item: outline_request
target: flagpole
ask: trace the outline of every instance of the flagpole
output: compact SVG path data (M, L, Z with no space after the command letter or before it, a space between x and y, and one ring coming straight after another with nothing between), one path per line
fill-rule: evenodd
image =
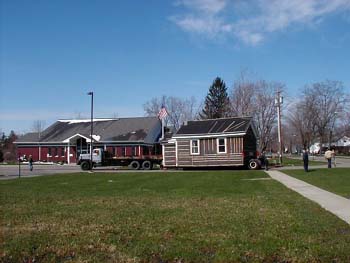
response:
M161 119L162 129L162 136L161 138L163 141L164 137L164 118Z

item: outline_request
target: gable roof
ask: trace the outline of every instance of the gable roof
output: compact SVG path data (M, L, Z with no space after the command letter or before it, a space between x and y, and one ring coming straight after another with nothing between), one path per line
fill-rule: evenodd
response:
M134 118L102 119L94 119L93 124L93 137L95 141L102 142L136 142L153 143L157 141L161 133L161 123L157 117L136 117ZM40 134L40 140L38 133L34 134L27 134L19 138L15 143L22 143L43 142L41 143L63 142L78 135L86 138L90 138L90 121L86 120L58 120Z
M252 117L232 117L230 118L225 118L204 120L190 121L186 124L182 125L178 131L173 137L191 136L200 135L206 135L211 136L209 135L228 134L237 134L246 133L248 129L252 124ZM253 126L254 133L255 131Z

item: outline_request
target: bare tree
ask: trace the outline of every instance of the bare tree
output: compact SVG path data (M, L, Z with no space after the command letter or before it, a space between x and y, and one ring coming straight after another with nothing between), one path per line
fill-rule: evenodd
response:
M283 84L276 82L270 82L263 80L256 80L253 75L246 71L241 71L240 75L234 83L232 90L230 93L231 111L231 116L249 116L253 117L259 136L259 149L262 150L265 148L272 146L272 142L276 136L274 136L273 131L274 127L276 127L276 123L277 113L275 105L275 98L277 90L283 91Z
M301 91L302 97L289 108L288 120L293 128L296 130L303 147L307 148L317 140L318 140L322 146L326 142L331 143L334 135L335 130L339 132L336 136L340 136L340 131L346 131L350 119L347 116L348 99L346 97L350 95L345 94L343 84L338 81L332 81L326 80L328 81L312 84L314 85L305 86L303 90Z
M163 96L159 97L155 97L148 101L143 105L145 113L145 116L157 116L162 106L165 106L167 108L166 102L167 98L164 94ZM168 116L164 121L165 126L167 126L169 121L169 120Z
M255 83L255 107L253 115L257 129L259 133L259 148L263 149L267 147L273 139L272 134L272 130L276 123L277 114L275 106L275 95L277 90L283 91L283 85L279 83L275 82L268 82L263 80Z
M165 120L165 126L173 126L176 130L180 128L181 124L189 120L193 120L196 116L197 113L196 108L196 101L194 97L192 97L189 99L184 99L172 96L168 97L167 96L163 96L159 98L153 98L149 101L144 104L144 110L146 116L157 116L158 113L162 106L166 106L165 107L168 113L168 115Z
M32 131L38 133L38 135L39 139L40 139L42 131L45 129L46 123L45 121L41 120L36 120L33 122Z
M346 104L346 96L342 82L326 80L327 81L316 83L310 86L307 86L304 91L304 96L313 99L309 102L312 103L316 110L316 123L318 135L320 139L321 145L325 142L331 143L333 138L333 134L336 121L339 117L338 113L343 112L344 108Z
M295 130L296 135L297 135L300 142L304 148L309 148L314 141L316 137L317 126L316 125L316 119L317 111L315 107L313 107L312 101L312 97L305 97L304 99L294 103L294 104L290 105L289 110L289 115L287 116L287 120L291 126L290 128Z
M242 71L239 78L234 82L234 85L230 95L231 112L232 116L252 116L256 110L255 93L255 88L256 82L255 82L247 77L247 73L244 71Z

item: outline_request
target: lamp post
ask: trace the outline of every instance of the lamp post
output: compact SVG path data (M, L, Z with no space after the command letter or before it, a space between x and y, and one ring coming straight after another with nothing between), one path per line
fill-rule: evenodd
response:
M92 172L93 164L93 92L91 91L87 93L90 97L91 95L91 114L90 129L91 127L90 134L90 154L91 162L90 169Z

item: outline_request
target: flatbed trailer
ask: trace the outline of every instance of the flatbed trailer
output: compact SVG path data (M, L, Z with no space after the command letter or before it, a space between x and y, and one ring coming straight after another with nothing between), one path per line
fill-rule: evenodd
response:
M153 169L154 165L161 165L163 159L162 155L147 155L128 157L117 156L113 156L109 153L101 149L93 149L92 160L91 162L91 154L81 154L77 163L77 165L80 165L82 170L89 170L93 167L119 166L127 166L131 169L136 170L142 169L145 170L149 170Z

